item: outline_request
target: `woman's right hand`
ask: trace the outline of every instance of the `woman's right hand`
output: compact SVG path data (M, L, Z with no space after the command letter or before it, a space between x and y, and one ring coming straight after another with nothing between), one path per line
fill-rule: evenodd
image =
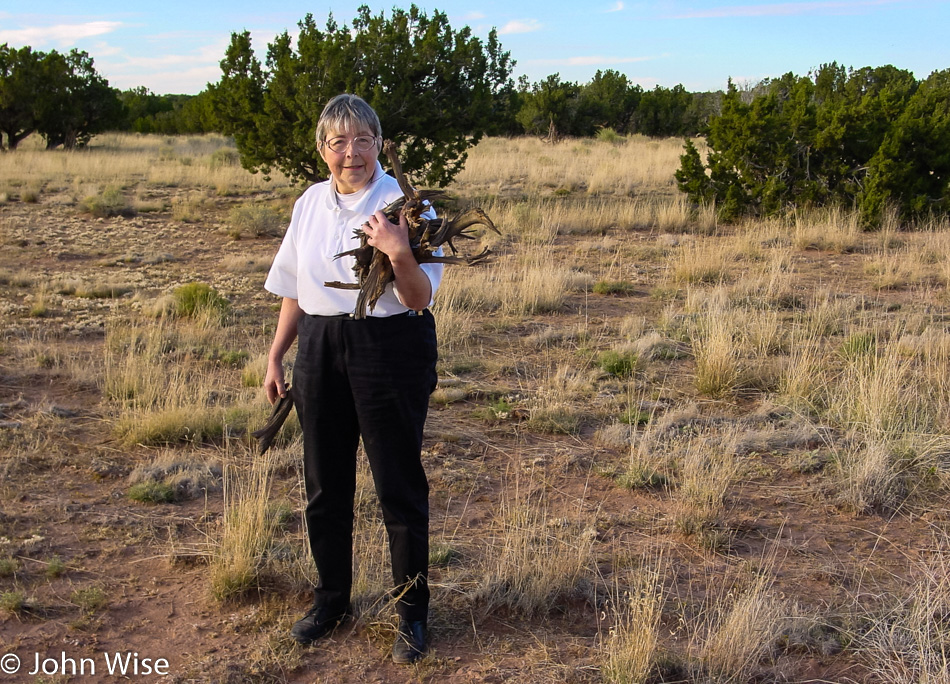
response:
M276 359L268 358L267 370L264 381L264 386L268 400L272 405L281 397L286 396L286 386L282 359Z

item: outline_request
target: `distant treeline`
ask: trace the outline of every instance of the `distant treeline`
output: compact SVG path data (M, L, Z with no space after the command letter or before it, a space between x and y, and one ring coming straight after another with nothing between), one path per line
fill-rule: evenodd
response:
M546 137L553 130L557 136L587 137L607 128L621 135L640 133L650 137L695 136L704 131L711 115L718 114L723 91L690 93L681 84L669 89L658 85L650 91L629 82L625 75L612 70L598 71L588 84L560 80L559 74L554 74L536 83L530 83L526 77L521 78L516 89L501 94L502 99L494 109L495 116L491 123L491 133L505 135L537 135ZM116 92L125 109L119 130L146 133L177 134L220 132L224 126L216 120L213 91L207 90L197 95L157 95L142 87Z
M64 146L68 148L84 145L93 135L108 130L172 135L230 131L230 122L220 115L222 107L214 84L198 95L156 94L144 87L117 91L95 70L93 58L83 51L73 50L68 53L34 51L30 46L17 49L0 44L0 149L14 149L22 139L35 131L44 137L49 148ZM622 135L636 133L651 136L691 136L703 133L711 115L717 114L723 92L690 93L681 85L645 90L617 71L598 71L589 83L562 81L557 73L533 84L524 76L517 83L496 89L486 132L499 135L590 136L605 128Z
M468 26L454 31L443 12L429 15L414 6L374 15L363 5L350 26L337 24L331 14L323 29L307 14L293 39L286 31L268 44L266 62L259 61L248 32L234 33L221 61L221 78L197 95L157 95L142 87L118 92L98 74L88 53L74 50L65 55L0 45L0 148L12 149L33 131L43 136L49 148L82 146L99 131L119 130L166 135L217 132L233 137L243 166L252 172L279 170L292 178L315 182L329 172L313 143L314 126L324 103L339 92L358 93L378 112L386 135L398 145L406 172L423 184L446 186L464 166L467 150L485 135L536 135L554 141L563 136L597 136L614 141L627 134L687 137L677 182L696 204L714 204L722 218L779 214L804 207L834 204L859 209L870 226L893 210L906 219L950 213L950 69L918 81L911 72L890 66L849 69L832 62L802 77L791 73L741 89L730 82L726 91L690 93L681 85L645 90L615 70L598 71L588 83L562 81L558 73L537 82L510 77L515 63L492 30L485 41L472 35ZM689 138L705 136L709 153L703 156Z
M117 130L170 135L218 132L211 93L207 90L197 95L170 94L156 95L143 86L116 93L123 107L123 115Z

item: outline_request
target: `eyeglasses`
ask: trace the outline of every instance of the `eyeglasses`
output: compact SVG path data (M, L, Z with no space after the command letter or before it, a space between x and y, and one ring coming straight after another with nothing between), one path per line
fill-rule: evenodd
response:
M352 139L344 137L335 137L322 143L335 153L340 154L344 153L349 145L352 144L353 148L356 152L367 152L375 146L377 139L375 136L359 136Z

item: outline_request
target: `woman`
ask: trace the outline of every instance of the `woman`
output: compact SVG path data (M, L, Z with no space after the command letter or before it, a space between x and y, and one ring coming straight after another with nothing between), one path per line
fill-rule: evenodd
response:
M312 608L290 630L297 642L308 644L327 634L348 615L352 578L352 537L357 445L361 437L370 464L389 539L399 627L392 658L399 663L413 663L426 653L428 601L428 486L421 460L421 443L429 395L436 385L436 341L434 321L427 309L442 277L441 264L418 265L409 247L407 219L392 224L379 209L402 195L395 180L384 173L377 159L383 142L380 121L371 107L357 96L345 94L333 98L322 112L315 131L319 152L331 171L330 180L310 186L296 202L289 227L266 280L265 289L283 298L264 383L270 403L286 393L282 360L295 339L299 342L293 374L293 398L303 432L307 503L305 515L311 550L319 575ZM355 282L351 259L333 257L359 245L353 230L362 226L370 244L389 256L395 276L367 319L354 319L357 291L325 287L325 281Z

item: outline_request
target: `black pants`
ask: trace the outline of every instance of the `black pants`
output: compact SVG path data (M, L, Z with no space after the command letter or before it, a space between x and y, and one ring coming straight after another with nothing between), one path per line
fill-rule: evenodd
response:
M304 470L307 498L306 517L310 546L319 576L314 603L343 611L349 603L352 584L352 553L357 446L361 435L368 458L389 539L395 595L402 595L396 606L398 614L408 620L426 619L428 610L428 484L421 460L422 435L430 396L436 384L437 348L434 319L427 310L421 314L355 320L348 317L303 316L298 326L298 349L293 376L295 405L304 435Z

